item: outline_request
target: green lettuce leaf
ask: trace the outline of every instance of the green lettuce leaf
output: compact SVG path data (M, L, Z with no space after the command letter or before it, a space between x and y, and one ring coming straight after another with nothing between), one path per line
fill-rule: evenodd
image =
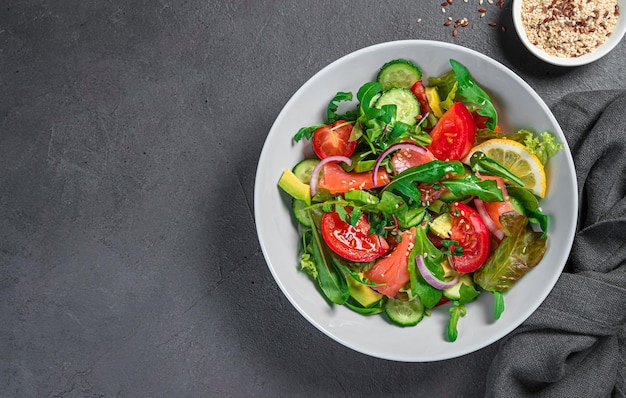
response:
M524 145L539 158L543 165L546 165L550 158L557 154L563 147L562 143L557 142L555 136L548 132L544 132L538 136L532 135L524 140Z
M505 237L495 251L478 271L474 273L474 280L483 290L502 292L508 291L514 284L541 261L547 248L547 238L540 233L532 230L528 225L528 217L512 212L501 215L500 220L505 233Z

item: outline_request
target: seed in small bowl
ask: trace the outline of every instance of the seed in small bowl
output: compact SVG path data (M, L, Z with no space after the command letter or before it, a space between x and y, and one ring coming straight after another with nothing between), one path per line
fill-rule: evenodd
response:
M620 40L626 30L626 23L620 13L620 5L624 6L625 0L522 0L514 3L513 13L516 29L523 43L533 54L546 61L557 65L572 66L585 64L596 60L610 51Z

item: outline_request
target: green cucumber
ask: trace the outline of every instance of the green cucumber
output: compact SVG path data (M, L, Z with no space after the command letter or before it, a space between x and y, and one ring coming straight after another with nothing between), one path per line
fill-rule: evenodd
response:
M292 170L293 172L300 181L308 185L310 182L312 172L315 167L320 161L319 159L311 158L309 159L305 159L301 161L294 166Z
M392 104L396 106L396 120L407 124L411 126L416 125L417 121L417 117L420 113L420 107L419 102L413 93L409 89L403 88L392 88L383 92L381 96L376 102L376 107L380 108L384 105Z
M417 297L409 301L405 301L394 299L388 299L385 305L385 313L392 322L401 326L413 326L420 322L424 316L424 306L419 298Z
M297 221L304 226L311 227L313 222L311 218L307 209L307 205L304 201L294 198L292 201L292 211Z
M384 64L379 71L377 78L378 83L381 84L383 91L394 87L398 87L410 89L417 81L421 80L422 74L420 69L410 61L402 59L396 59Z

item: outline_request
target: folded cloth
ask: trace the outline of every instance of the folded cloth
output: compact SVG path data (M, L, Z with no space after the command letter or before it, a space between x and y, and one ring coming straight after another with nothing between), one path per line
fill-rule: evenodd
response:
M563 130L573 155L579 190L579 220L572 250L564 271L544 303L519 327L499 343L499 349L490 367L486 383L486 396L491 397L626 397L626 90L606 91L573 93L564 97L552 109Z

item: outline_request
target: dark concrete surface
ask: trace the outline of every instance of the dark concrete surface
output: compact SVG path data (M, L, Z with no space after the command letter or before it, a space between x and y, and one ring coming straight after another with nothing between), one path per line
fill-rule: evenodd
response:
M502 11L485 0L486 16L479 19L479 0L457 0L442 13L439 1L229 1L7 0L0 3L0 397L64 397L425 396L482 396L487 382L484 375L498 344L457 359L427 364L396 363L369 357L341 346L314 328L289 304L270 275L256 239L252 201L257 160L265 138L277 114L298 87L325 65L354 50L381 42L400 39L432 39L460 44L491 56L521 75L550 105L567 93L582 90L626 87L626 42L596 64L570 69L554 68L532 58L517 39L511 21L510 0ZM469 19L470 25L453 38L452 28L442 26L447 16ZM493 20L507 29L487 26Z

